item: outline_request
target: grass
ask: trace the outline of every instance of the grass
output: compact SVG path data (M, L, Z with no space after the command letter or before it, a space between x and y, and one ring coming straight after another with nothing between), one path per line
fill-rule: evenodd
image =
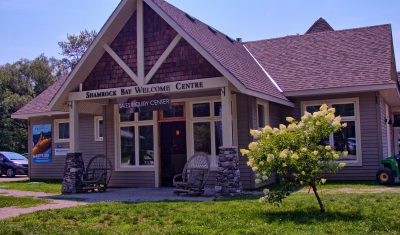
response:
M0 208L9 207L24 207L22 208L29 207L37 206L39 205L49 203L49 200L33 198L34 197L18 197L4 196L0 196Z
M285 200L279 208L268 204L260 204L256 196L235 197L213 202L151 202L130 204L126 203L99 203L72 208L40 212L0 221L0 234L398 234L400 230L399 212L400 208L400 193L360 194L346 194L342 193L330 194L320 193L327 207L327 213L321 214L314 196L306 193L296 193Z
M27 181L7 182L0 182L0 188L11 189L15 190L28 191L39 192L52 193L56 194L57 193L61 193L61 181L59 180L47 180L45 181Z

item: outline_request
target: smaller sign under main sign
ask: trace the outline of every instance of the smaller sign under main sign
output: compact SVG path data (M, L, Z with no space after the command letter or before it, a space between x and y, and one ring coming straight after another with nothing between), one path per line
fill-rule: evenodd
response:
M136 98L125 100L121 100L118 104L118 105L120 112L128 112L151 111L169 109L171 104L171 100L170 97L166 96L153 96L151 97L140 98Z

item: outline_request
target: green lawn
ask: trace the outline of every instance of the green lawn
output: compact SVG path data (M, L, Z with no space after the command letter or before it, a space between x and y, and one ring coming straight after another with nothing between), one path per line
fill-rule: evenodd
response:
M0 182L0 188L1 188L26 191L41 192L50 193L61 193L61 181L57 180L48 180L46 181L28 181L8 182Z
M4 196L0 196L0 208L9 207L13 206L14 207L31 207L47 203L49 203L49 200L33 198L34 197L18 197Z
M154 202L130 204L126 203L100 203L66 209L40 212L0 221L0 234L158 234L314 234L398 234L400 230L400 193L346 194L341 193L333 194L327 194L321 193L327 208L327 213L320 214L314 195L305 193L296 193L285 200L281 207L258 203L257 197L238 197L216 202Z

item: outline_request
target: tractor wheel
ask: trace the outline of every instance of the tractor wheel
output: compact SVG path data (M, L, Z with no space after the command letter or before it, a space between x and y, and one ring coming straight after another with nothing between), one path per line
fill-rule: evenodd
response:
M377 171L376 176L376 180L378 184L383 185L389 185L387 186L393 185L395 180L392 170L391 170L388 168L381 168Z

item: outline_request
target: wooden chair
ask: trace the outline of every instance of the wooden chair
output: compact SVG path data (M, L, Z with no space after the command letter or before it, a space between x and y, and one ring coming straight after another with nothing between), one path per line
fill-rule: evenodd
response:
M112 168L112 164L110 160L104 155L97 155L90 160L84 172L82 181L84 185L82 190L89 192L102 192L106 191L109 182L111 178Z
M197 153L191 157L187 162L184 167L182 174L178 174L173 178L174 192L176 194L196 195L200 195L204 193L204 187L210 172L210 163L208 155L205 153Z

